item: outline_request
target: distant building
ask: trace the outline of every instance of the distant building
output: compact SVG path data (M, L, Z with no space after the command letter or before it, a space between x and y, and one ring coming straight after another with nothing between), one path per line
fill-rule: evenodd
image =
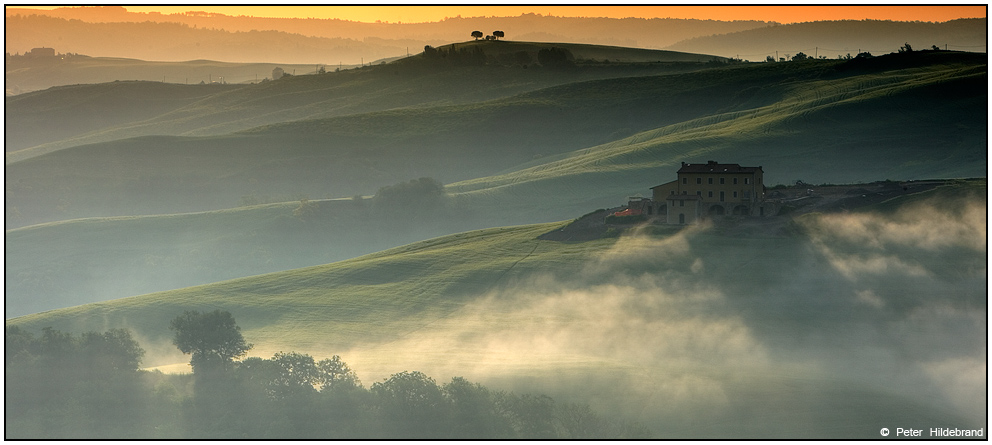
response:
M273 69L272 74L272 78L273 80L277 80L282 77L285 74L283 69L281 67L277 67Z
M765 216L763 172L762 167L743 167L738 164L720 164L714 161L709 161L705 164L688 164L684 162L678 171L676 180L652 188L652 199L659 215L665 214L667 224L691 224L706 216L738 215L745 216Z
M32 57L54 57L56 54L54 48L40 47L42 48L34 48L29 51L26 55Z

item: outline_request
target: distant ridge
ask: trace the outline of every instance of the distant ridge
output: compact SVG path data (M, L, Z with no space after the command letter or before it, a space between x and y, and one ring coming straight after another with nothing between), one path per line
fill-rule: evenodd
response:
M874 55L879 55L897 51L907 43L917 50L924 50L936 46L941 49L972 52L987 52L987 18L955 20L941 23L868 20L821 21L781 25L708 36L693 37L666 47L668 49L691 52L702 52L740 58L756 62L763 61L769 56L787 59L801 52L811 57L834 59L848 55L855 56L860 52L868 52Z
M23 51L42 45L50 46L61 52L74 52L99 56L113 56L155 60L186 60L193 58L239 62L245 61L344 64L358 64L361 57L370 60L404 55L428 45L436 46L468 39L472 30L504 30L509 40L555 41L657 49L691 37L733 32L771 25L762 21L724 21L687 19L593 18L558 17L529 14L513 17L454 17L431 23L366 23L334 19L309 19L238 17L215 14L185 14L131 13L120 7L85 7L81 8L59 8L51 11L16 8L6 8L8 36L6 46L8 52ZM281 35L279 43L315 47L322 38L337 41L314 54L296 53L302 59L284 60L271 58L255 59L276 47L264 40L257 40L251 51L234 52L221 50L217 43L250 37L254 34L280 32L298 36ZM96 30L110 32L129 27L137 40L143 40L167 29L186 30L172 35L172 45L152 49L142 46L127 46L125 42L108 41L92 34ZM194 46L190 39L208 29L224 30L227 36L218 41L199 39L200 46ZM42 25L51 27L52 35L72 36L61 39L30 32ZM81 20L75 27L69 27L67 20ZM148 23L141 28L125 23ZM361 52L348 53L348 48L360 48ZM18 15L25 19L15 21L10 18ZM282 56L291 55L284 46ZM173 55L181 49L184 55ZM63 22L45 21L52 18ZM72 48L64 46L71 41Z

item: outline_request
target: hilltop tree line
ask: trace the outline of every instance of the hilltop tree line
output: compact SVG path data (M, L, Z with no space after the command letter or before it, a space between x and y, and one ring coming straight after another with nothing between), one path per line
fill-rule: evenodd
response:
M77 336L46 328L39 338L16 326L6 328L6 438L57 438L100 439L211 438L240 439L429 438L433 439L646 438L650 433L639 424L605 419L586 406L559 402L547 396L515 393L490 389L457 376L443 385L419 371L402 371L366 388L352 369L338 356L320 360L299 352L278 352L270 358L244 357L253 345L245 341L231 313L218 310L208 312L187 311L170 321L174 345L191 356L192 374L171 375L139 369L145 352L128 330L114 329L104 333L90 332Z
M456 66L482 66L486 65L517 66L527 67L535 64L535 59L532 53L525 51L508 52L489 55L480 46L459 47L452 45L448 48L436 48L426 45L422 55L423 59L432 63L445 63ZM536 65L552 68L561 68L574 66L576 59L568 48L554 47L543 48L536 52ZM480 37L481 32L476 31Z

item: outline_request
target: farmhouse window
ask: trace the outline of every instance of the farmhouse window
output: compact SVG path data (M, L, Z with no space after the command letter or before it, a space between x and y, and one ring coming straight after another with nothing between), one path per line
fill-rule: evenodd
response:
M708 184L713 184L713 178L708 178Z
M721 177L719 181L720 185L725 184L725 178L723 178Z

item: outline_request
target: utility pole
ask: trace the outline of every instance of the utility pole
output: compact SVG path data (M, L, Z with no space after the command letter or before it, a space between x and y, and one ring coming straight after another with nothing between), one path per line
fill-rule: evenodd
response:
M815 47L815 52L814 59L818 58L818 47Z

